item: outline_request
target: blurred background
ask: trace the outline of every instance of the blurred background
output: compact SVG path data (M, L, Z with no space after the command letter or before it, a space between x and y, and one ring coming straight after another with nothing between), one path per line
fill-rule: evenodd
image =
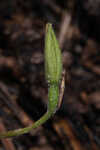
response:
M65 79L66 81L65 86L66 84L62 105L55 115L43 125L27 134L9 139L4 139L0 140L0 150L99 150L100 146L100 74L100 1L98 0L12 0L8 1L4 0L0 0L0 132L1 132L13 129L25 127L32 124L46 112L48 100L48 86L45 80L44 69L44 48L45 26L47 22L52 23L61 48L62 49L63 65L66 71Z

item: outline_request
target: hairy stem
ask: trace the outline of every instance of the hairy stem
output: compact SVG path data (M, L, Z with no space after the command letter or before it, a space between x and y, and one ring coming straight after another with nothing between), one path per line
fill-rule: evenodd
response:
M44 123L50 118L52 114L50 112L46 112L42 117L33 124L32 125L25 128L18 129L6 132L0 134L0 138L6 138L10 137L17 136L30 132L32 129L36 128Z

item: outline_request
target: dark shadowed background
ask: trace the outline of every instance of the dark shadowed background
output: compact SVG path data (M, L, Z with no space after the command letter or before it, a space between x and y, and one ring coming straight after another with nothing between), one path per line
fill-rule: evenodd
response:
M48 121L43 125L27 134L10 139L0 140L0 150L99 150L100 146L100 43L100 0L26 0L0 0L0 132L7 131L7 130L25 127L31 124L45 113L48 100L48 87L45 80L44 69L44 44L45 26L48 22L52 23L62 51L63 61L63 65L66 71L66 77L65 75L66 85L62 104L58 112Z

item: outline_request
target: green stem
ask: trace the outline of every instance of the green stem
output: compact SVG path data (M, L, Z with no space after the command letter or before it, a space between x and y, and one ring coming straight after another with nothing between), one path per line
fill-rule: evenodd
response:
M0 134L0 138L5 138L9 137L18 136L29 132L33 129L36 128L41 125L45 122L50 118L52 114L50 112L46 112L42 117L33 124L31 126L24 128L18 129L11 131L5 132Z
M0 138L7 138L9 137L18 136L29 132L33 129L38 127L47 121L56 111L58 102L59 92L58 84L51 84L48 90L48 99L49 97L48 109L46 113L38 120L30 126L25 128L18 129L6 132L0 134Z

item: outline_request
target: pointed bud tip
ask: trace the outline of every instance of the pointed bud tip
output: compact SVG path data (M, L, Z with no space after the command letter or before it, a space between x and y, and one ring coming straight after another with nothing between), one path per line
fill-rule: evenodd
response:
M48 31L48 29L52 28L52 24L51 23L47 23L46 26L46 34Z
M51 82L49 83L56 82L54 83L59 83L60 79L61 79L62 65L62 61L61 52L58 41L57 40L54 32L52 26L52 24L48 23L46 26L45 44L45 73L47 81Z

